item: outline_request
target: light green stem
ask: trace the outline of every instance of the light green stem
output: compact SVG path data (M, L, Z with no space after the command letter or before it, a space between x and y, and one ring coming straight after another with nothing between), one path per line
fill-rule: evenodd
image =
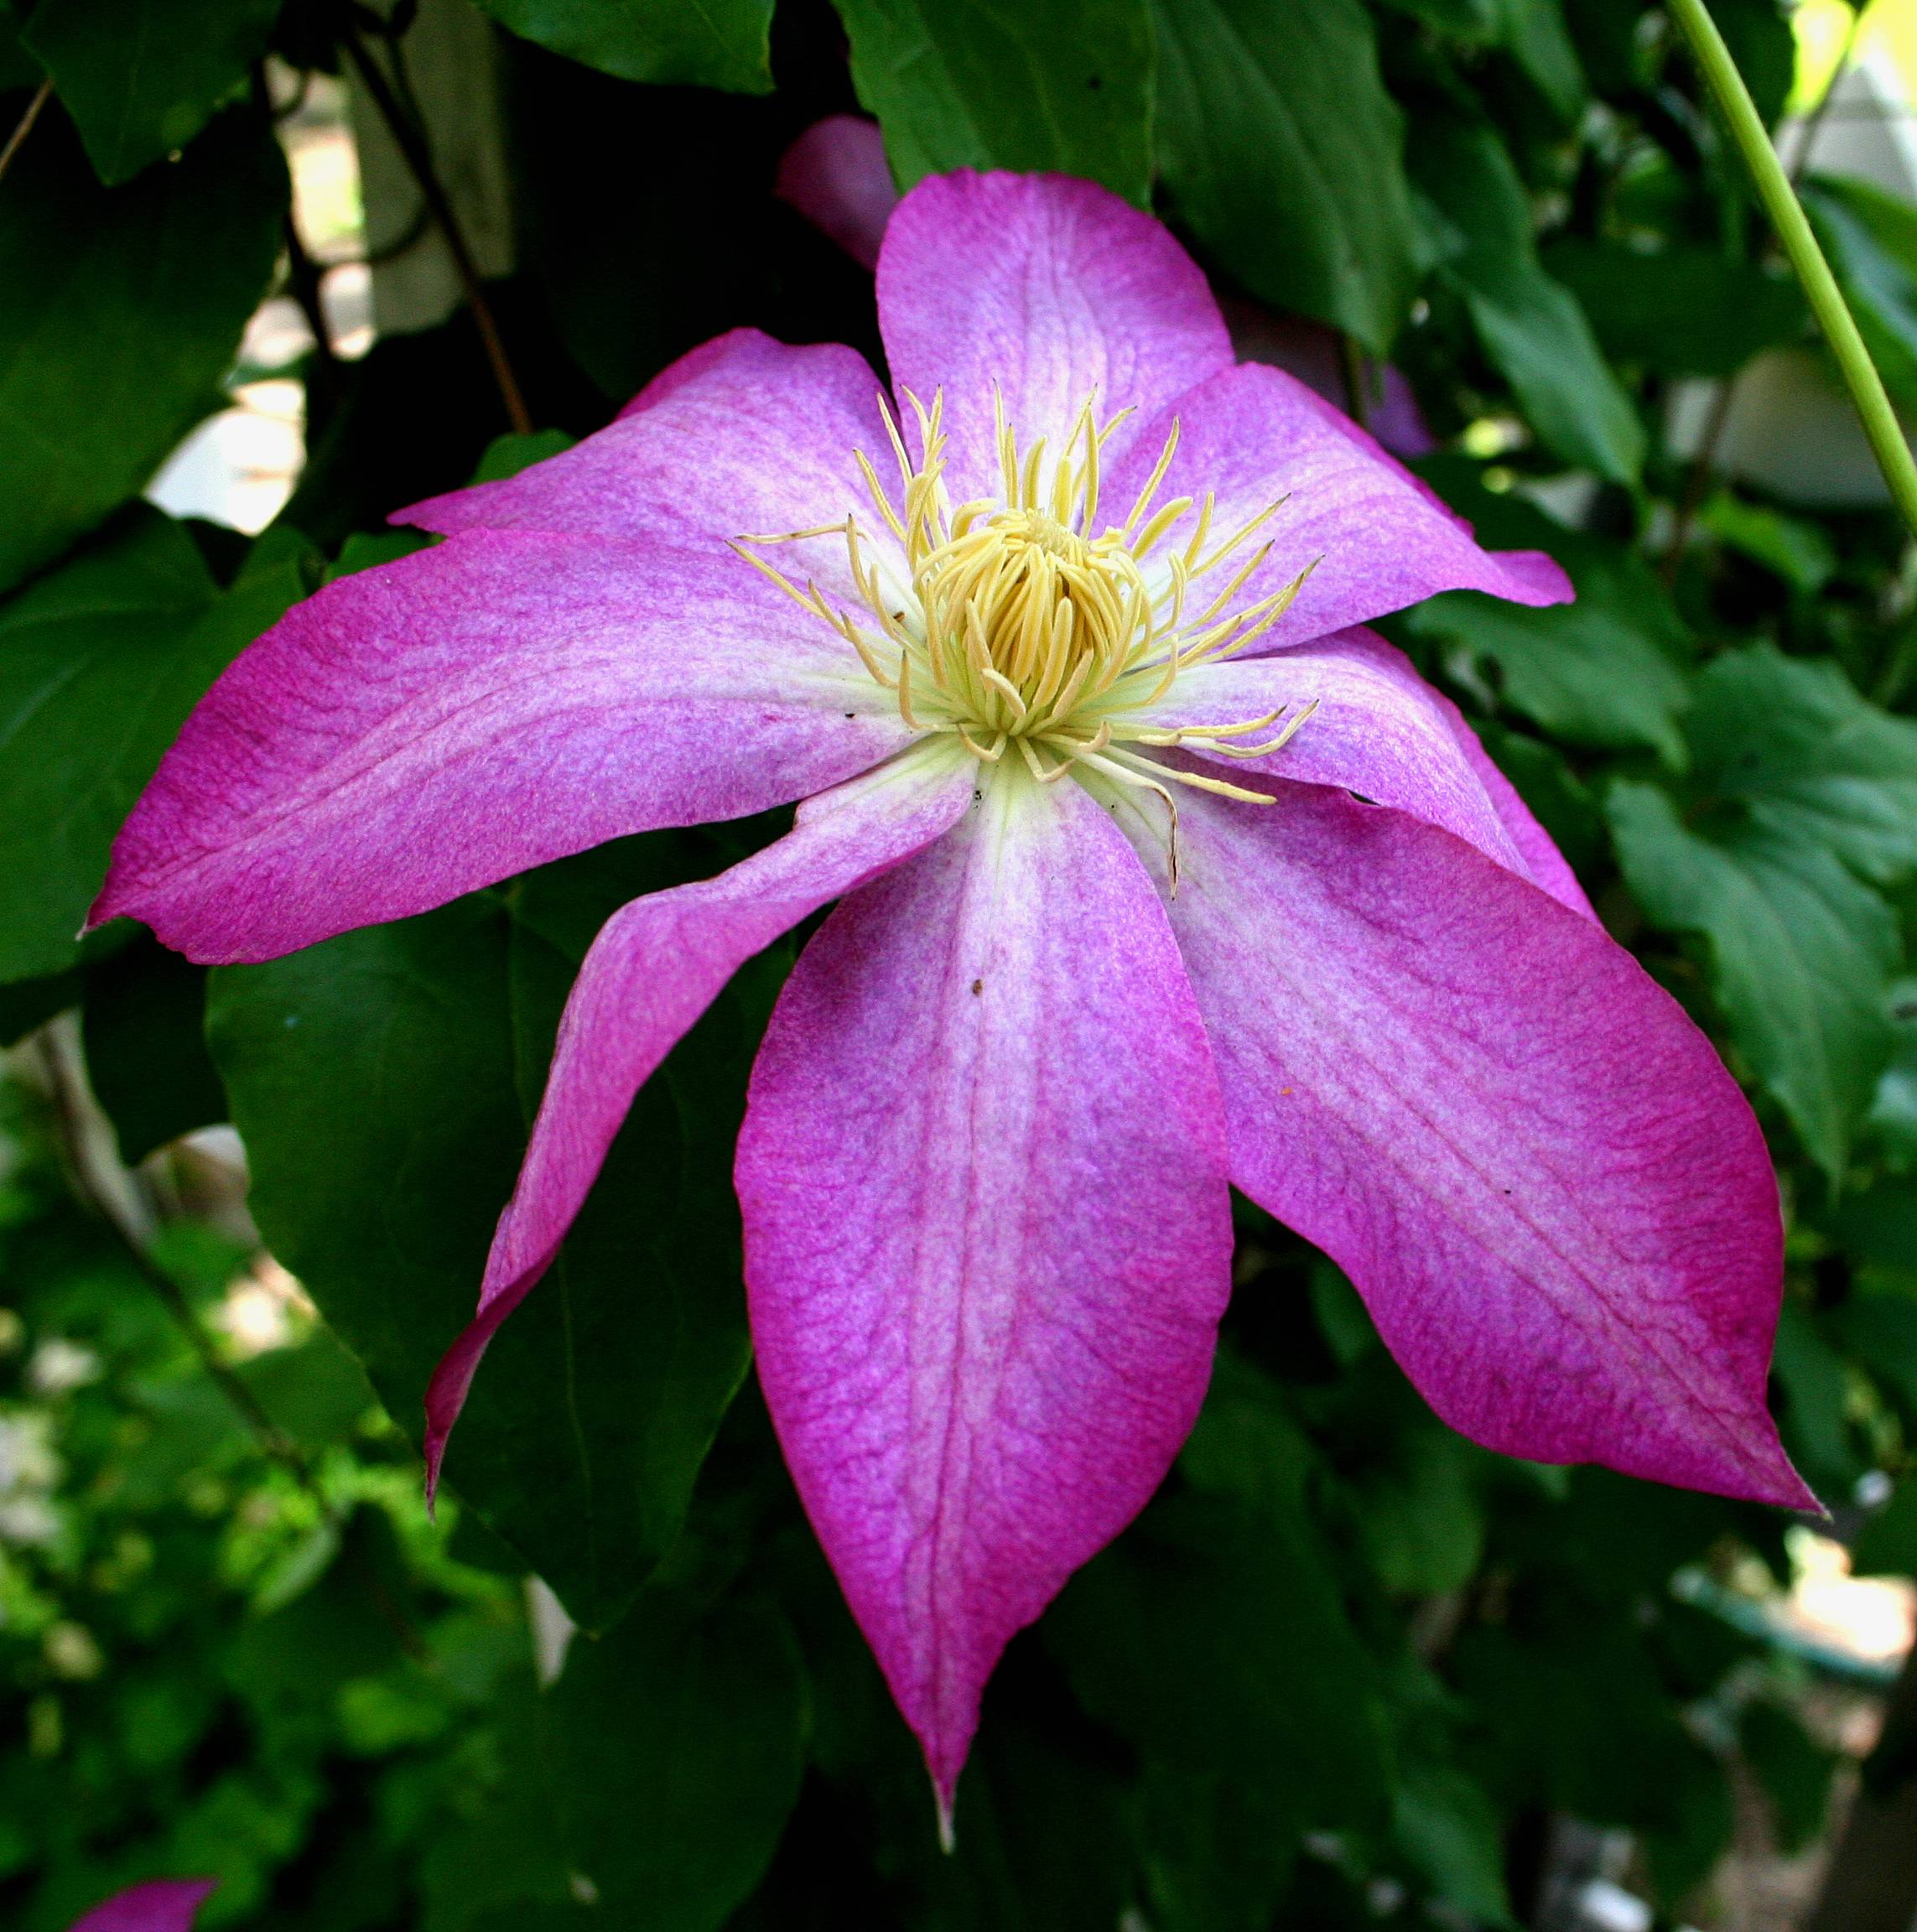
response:
M1670 0L1670 8L1691 47L1836 361L1896 505L1913 533L1917 535L1917 469L1879 376L1730 51L1701 0Z

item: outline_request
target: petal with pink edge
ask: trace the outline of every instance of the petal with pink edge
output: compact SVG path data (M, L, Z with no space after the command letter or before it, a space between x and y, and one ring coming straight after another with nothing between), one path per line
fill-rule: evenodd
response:
M1215 377L1159 410L1109 466L1103 496L1114 515L1122 516L1143 486L1175 426L1179 444L1156 501L1214 495L1213 543L1235 532L1275 504L1282 504L1256 533L1270 552L1243 589L1241 604L1276 590L1310 571L1290 610L1255 647L1260 652L1358 626L1451 588L1470 587L1530 606L1567 602L1572 594L1568 580L1551 561L1534 553L1486 553L1473 539L1468 527L1368 435L1296 379L1275 368L1250 363Z
M946 1810L977 1721L979 1694L1005 1643L1149 1498L1196 1419L1228 1294L1231 1239L1223 1132L1209 1052L1159 899L1126 841L1087 793L1001 771L963 828L839 906L803 955L777 1006L754 1072L737 1163L750 1311L761 1378L789 1467L819 1538L926 1758Z
M862 449L885 471L891 452L877 379L860 354L840 345L790 347L753 329L738 329L691 351L655 378L610 424L569 450L503 480L432 498L396 513L392 520L445 534L479 529L523 529L625 538L662 535L679 543L715 547L739 535L771 535L844 523L848 513L869 503L854 454ZM781 547L780 561L801 583L809 575L840 596L855 596L842 538Z
M1448 829L1587 917L1591 909L1566 863L1488 758L1455 706L1422 679L1405 656L1372 633L1354 630L1265 657L1224 660L1185 671L1165 699L1137 714L1145 724L1170 730L1247 723L1280 714L1263 728L1231 739L1190 740L1184 748L1229 782L1234 771L1338 787ZM1258 757L1229 756L1222 746L1249 750L1273 741L1296 719L1296 728L1281 746Z
M1765 1406L1766 1374L1781 1290L1781 1227L1776 1186L1759 1130L1739 1089L1682 1010L1601 929L1443 831L1331 791L1279 783L1267 808L1200 798L1183 812L1181 884L1171 915L1218 1059L1237 1185L1345 1268L1403 1368L1447 1423L1494 1449L1548 1462L1598 1462L1635 1476L1805 1509L1817 1505L1786 1459Z
M975 766L947 740L914 749L886 767L804 802L790 834L716 878L648 896L628 904L607 922L589 952L564 1012L549 1078L517 1185L496 1233L475 1317L441 1359L426 1395L429 1496L436 1484L446 1442L488 1343L548 1266L591 1187L637 1091L742 963L825 902L871 879L951 828L973 802Z
M865 770L897 750L910 735L842 639L729 552L712 558L665 544L500 531L476 534L336 583L297 607L231 666L195 711L119 836L93 922L128 915L195 960L226 962L269 958L351 927L410 915L532 866L638 830L738 817L788 802Z
M947 475L953 501L999 494L993 401L995 386L1024 448L1042 435L1057 454L1088 393L1096 388L1104 413L1133 407L1146 413L1233 364L1229 335L1203 274L1164 226L1103 188L1062 176L960 172L924 179L901 203L886 231L876 273L880 322L896 390L912 392L927 406L942 388L949 443ZM1109 446L1114 454L1126 445L1129 426Z
M190 1932L201 1903L216 1888L217 1880L210 1878L155 1880L127 1888L101 1903L77 1920L70 1932Z

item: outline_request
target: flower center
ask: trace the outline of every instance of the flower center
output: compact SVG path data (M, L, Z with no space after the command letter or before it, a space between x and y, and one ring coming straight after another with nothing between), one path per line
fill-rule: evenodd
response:
M1099 422L1088 397L1061 452L1049 460L1042 437L1024 451L995 402L999 496L952 506L946 487L942 397L927 409L910 395L924 454L914 465L888 416L901 494L895 501L864 452L856 454L876 516L898 546L890 555L849 515L843 524L737 541L739 553L844 636L915 731L955 733L981 764L996 765L1011 750L1045 783L1075 773L1156 792L1171 805L1170 781L1263 804L1269 797L1144 756L1143 749L1197 745L1210 756L1265 757L1283 745L1316 706L1221 724L1161 727L1150 715L1185 670L1242 652L1280 620L1310 570L1276 590L1240 600L1273 546L1252 542L1284 501L1271 502L1225 538L1213 538L1214 496L1157 501L1180 440L1175 423L1153 470L1122 523L1099 522L1104 447L1130 412ZM813 584L803 589L745 546L778 543L834 533L843 535L862 610L835 609ZM1242 743L1278 726L1265 742Z

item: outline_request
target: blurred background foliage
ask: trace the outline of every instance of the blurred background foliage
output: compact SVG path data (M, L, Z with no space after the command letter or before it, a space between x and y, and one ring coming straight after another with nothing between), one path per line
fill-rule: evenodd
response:
M163 1874L218 1877L201 1924L315 1932L899 1928L1183 1932L1359 1926L1907 1929L1917 1905L1917 1680L1902 1677L1909 1584L1917 1535L1917 562L1664 15L1633 0L0 0L0 1920L54 1932L118 1884ZM1455 594L1387 626L1466 711L1576 865L1606 921L1716 1037L1765 1120L1790 1218L1790 1275L1773 1389L1790 1451L1834 1512L1817 1530L1744 1505L1491 1457L1443 1429L1400 1376L1338 1271L1249 1209L1213 1394L1165 1493L1007 1655L959 1798L957 1855L938 1853L922 1769L802 1519L750 1374L729 1164L751 1054L792 950L756 961L646 1089L551 1282L493 1345L428 1523L415 1446L426 1374L469 1311L574 972L600 919L631 894L713 872L779 830L776 820L635 839L270 965L203 973L127 929L74 941L117 826L193 701L244 643L324 579L402 554L387 512L586 434L673 356L737 324L878 351L868 273L772 191L782 154L822 116L875 115L898 182L959 164L1059 169L1098 179L1172 220L1214 278L1246 352L1285 362L1372 425L1493 543L1551 550L1581 600L1541 613ZM1917 7L1712 0L1899 402L1917 413Z

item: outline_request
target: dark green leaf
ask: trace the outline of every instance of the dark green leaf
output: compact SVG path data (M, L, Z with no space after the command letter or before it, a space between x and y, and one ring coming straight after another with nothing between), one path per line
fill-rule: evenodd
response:
M1694 649L1688 630L1644 560L1618 544L1567 530L1514 494L1496 496L1474 482L1469 465L1442 459L1421 466L1442 496L1474 525L1480 541L1494 547L1546 548L1567 569L1577 594L1573 604L1532 610L1473 592L1450 592L1421 605L1403 621L1412 635L1440 645L1450 674L1468 687L1478 682L1474 667L1488 664L1496 678L1483 692L1488 706L1500 698L1557 737L1600 748L1649 747L1675 764L1684 756L1679 718L1689 694L1681 668Z
M1138 1784L1136 1829L1152 1925L1164 1932L1266 1932L1294 1865L1299 1836L1309 1817L1308 1810L1287 1807L1296 1793L1274 1793L1221 1772L1208 1773L1150 1758Z
M714 869L709 852L667 836L536 873L512 889L515 913L484 895L414 920L356 933L266 966L217 970L210 986L209 1036L253 1162L255 1208L268 1239L362 1362L392 1415L414 1431L432 1366L470 1316L494 1223L510 1192L574 963L600 919L629 893ZM558 1261L491 1346L452 1442L448 1478L592 1628L613 1623L675 1537L700 1462L747 1363L730 1161L748 1063L777 974L771 961L748 969L645 1088Z
M1584 105L1586 96L1583 72L1566 27L1561 0L1499 0L1503 44L1560 117L1567 122L1576 121Z
M1402 167L1403 120L1380 82L1373 22L1359 0L1156 0L1160 40L1159 138L1163 179L1182 216L1224 267L1262 299L1345 329L1375 353L1384 352L1406 314L1416 282L1412 216Z
M1866 343L1893 397L1907 407L1917 407L1917 208L1866 181L1824 175L1805 184L1802 196Z
M1748 502L1722 491L1700 510L1696 523L1727 547L1769 568L1805 596L1814 596L1837 570L1836 548L1821 525L1764 506Z
M1787 1298L1780 1311L1772 1369L1785 1394L1780 1424L1787 1446L1814 1481L1840 1484L1856 1472L1848 1441L1847 1421L1848 1382L1843 1361L1812 1314L1800 1301Z
M930 174L965 166L1061 172L1097 180L1137 203L1147 200L1151 174L1152 31L1148 0L1062 0L1039 8L995 0L955 7L929 0L834 0L851 43L852 72L860 100L881 121L893 172L904 187Z
M39 87L44 78L43 69L21 43L20 34L25 20L23 12L9 0L0 0L0 96L14 89L29 90ZM18 107L23 111L27 102L24 94Z
M1620 780L1608 792L1607 808L1624 875L1649 919L1665 930L1698 932L1709 940L1715 995L1738 1046L1758 1078L1779 1100L1811 1156L1834 1177L1846 1165L1854 1124L1869 1104L1890 1043L1886 996L1899 953L1894 921L1883 899L1821 847L1745 825L1706 834L1686 823L1668 794L1655 786Z
M360 1365L330 1332L321 1327L299 1344L273 1349L242 1363L237 1373L259 1400L270 1419L297 1443L315 1450L346 1439L360 1420L376 1409L377 1399Z
M1645 435L1634 407L1608 369L1577 297L1545 271L1536 253L1530 199L1501 138L1488 124L1432 117L1417 124L1409 148L1413 179L1436 209L1445 252L1440 273L1462 293L1486 353L1507 378L1539 436L1561 456L1618 483L1635 482L1644 459Z
M226 115L182 159L118 190L101 189L70 133L44 118L8 172L0 213L0 423L8 460L0 475L0 588L44 564L143 485L196 419L220 404L217 390L278 254L288 177L276 143L250 116Z
M1796 45L1787 8L1778 0L1712 0L1712 13L1763 120L1772 126L1782 117L1795 78L1797 61Z
M572 447L576 439L562 430L550 429L523 434L510 434L496 439L486 449L471 480L475 485L504 480L538 462L544 461Z
M1836 1754L1816 1742L1795 1712L1766 1698L1747 1706L1739 1726L1739 1745L1745 1760L1757 1776L1770 1804L1779 1849L1787 1854L1799 1851L1819 1834L1825 1819Z
M127 181L152 163L187 145L219 108L246 91L251 64L264 52L281 0L40 0L23 36L26 46L52 74L60 101L73 117L101 180L111 185Z
M769 38L774 0L701 0L689 6L682 0L481 0L488 11L514 32L543 46L626 80L715 87L756 95L771 91Z
M1566 238L1552 243L1541 257L1545 269L1577 296L1607 356L1662 375L1729 377L1759 350L1801 336L1808 317L1804 299L1795 280L1712 249L1675 245L1654 253L1583 238Z
M1412 1765L1405 1767L1396 1789L1394 1818L1395 1840L1432 1888L1436 1897L1472 1925L1504 1928L1514 1925L1503 1867L1504 1846L1499 1815L1481 1786L1454 1768Z
M88 1072L96 1098L114 1124L122 1160L132 1165L187 1131L225 1120L226 1098L204 1044L205 971L143 936L88 973L82 1023Z
M264 570L219 595L183 527L144 508L127 517L104 543L0 607L0 980L60 972L78 958L75 937L104 878L112 839L194 704L236 653L281 615L302 588L292 564Z
M1247 1507L1220 1496L1187 1494L1160 1499L1134 1529L1070 1582L1042 1628L1087 1710L1156 1757L1193 1772L1218 1773L1260 1791L1292 1795L1294 1810L1316 1825L1364 1824L1384 1802L1386 1777L1380 1710L1369 1660L1358 1646L1306 1525L1295 1514Z
M1865 1522L1852 1551L1852 1570L1859 1576L1890 1575L1917 1579L1917 1477L1906 1475L1888 1503Z
M808 1691L797 1648L783 1618L768 1606L728 1603L699 1618L694 1606L670 1592L653 1592L611 1637L575 1641L551 1703L549 1731L556 1797L572 1862L598 1892L603 1919L645 1926L648 1932L715 1932L751 1891L770 1859L798 1789L808 1722Z

